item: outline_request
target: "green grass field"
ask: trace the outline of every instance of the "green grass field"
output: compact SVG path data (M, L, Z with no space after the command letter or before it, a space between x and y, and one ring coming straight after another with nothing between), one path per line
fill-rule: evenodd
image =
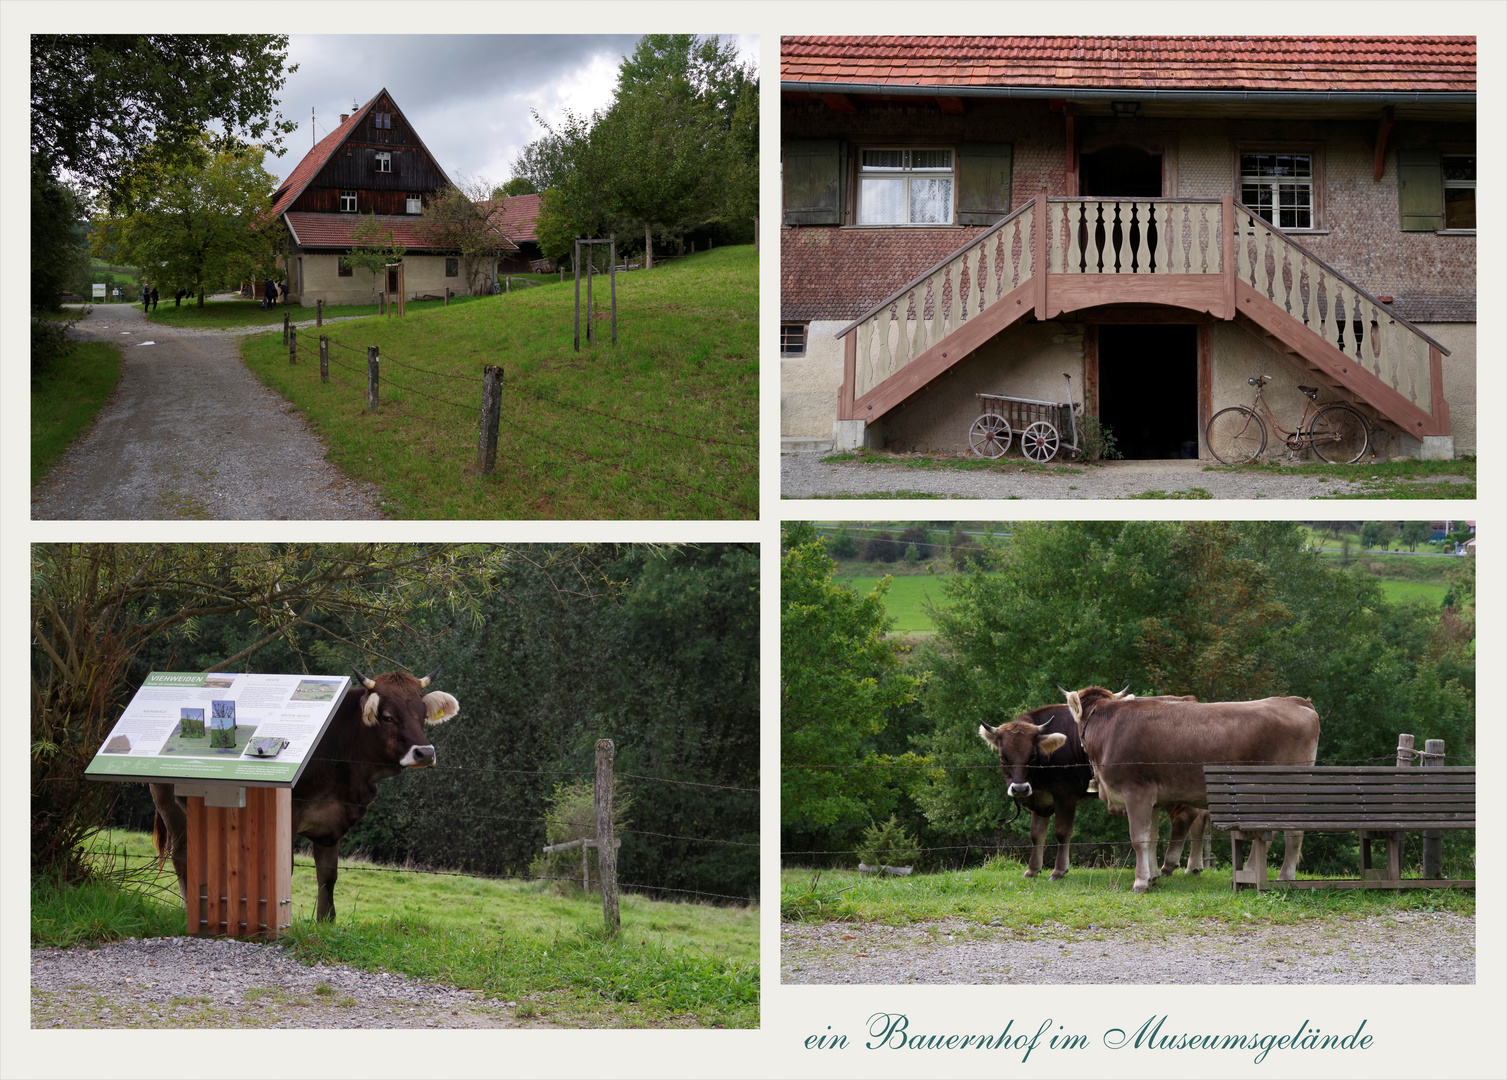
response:
M757 906L731 907L662 902L625 892L620 895L621 932L605 935L599 895L555 895L548 882L501 880L382 867L357 859L342 859L335 897L338 917L332 925L313 921L316 887L311 857L298 855L293 872L293 927L287 938L294 955L308 963L325 962L400 972L520 1002L519 1016L592 1027L756 1027L759 1020L759 911ZM98 841L130 857L129 865L140 868L140 892L123 897L119 890L56 891L33 886L32 945L69 945L134 936L183 934L186 923L170 864L157 874L148 833L110 832Z
M886 614L895 620L892 632L907 634L934 632L934 625L925 610L925 603L946 603L940 577L931 575L895 576L884 598ZM835 580L861 594L869 593L879 581L880 577L864 576L860 577L840 577Z
M31 483L39 481L67 448L92 422L118 383L121 371L121 353L118 345L102 342L81 342L47 374L31 380Z
M728 247L679 260L664 268L618 276L619 341L610 346L604 290L598 280L597 344L573 351L573 287L569 282L427 310L411 310L406 319L374 318L330 326L330 383L319 382L318 337L308 329L299 334L299 364L291 367L280 334L252 337L241 346L248 367L302 411L330 447L330 457L348 476L380 485L389 516L420 519L753 518L758 514L758 261L751 247ZM475 469L483 365L505 368L496 472L484 478ZM366 411L366 347L372 345L381 353L381 409L374 415Z
M1024 864L997 858L976 869L881 879L852 870L781 870L781 921L914 923L960 917L986 923L997 920L1026 938L1052 934L1060 927L1102 935L1132 929L1176 939L1195 920L1214 920L1236 925L1293 923L1336 915L1359 916L1399 911L1450 911L1474 915L1475 901L1472 892L1448 890L1405 890L1317 889L1232 892L1229 869L1211 869L1190 878L1181 872L1159 879L1146 894L1133 894L1134 867L1092 869L1075 867L1060 881L1024 878Z

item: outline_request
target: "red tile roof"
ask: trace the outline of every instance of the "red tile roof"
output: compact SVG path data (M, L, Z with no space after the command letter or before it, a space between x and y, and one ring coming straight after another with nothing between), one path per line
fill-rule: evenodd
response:
M298 244L304 247L346 249L359 243L352 234L365 215L293 212L285 214L285 219ZM398 216L378 216L377 220L384 229L391 229L396 243L410 250L446 250L436 244L430 234L430 222L419 215ZM517 250L516 245L499 235L497 245L499 250L508 251Z
M1476 92L1476 53L1474 37L868 37L782 37L781 42L781 81L786 82L1063 88L1251 89L1300 92Z
M515 196L479 203L486 210L497 227L514 242L537 242L536 229L541 196L537 194Z
M330 157L358 125L362 117L384 91L380 91L312 148L274 194L273 218L283 214L305 188L318 174Z

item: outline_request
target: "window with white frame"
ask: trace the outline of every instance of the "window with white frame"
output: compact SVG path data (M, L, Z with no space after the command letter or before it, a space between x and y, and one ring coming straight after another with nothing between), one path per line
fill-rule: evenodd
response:
M858 224L916 224L939 225L951 224L953 217L954 159L953 150L933 148L874 148L861 150L859 168Z
M1443 153L1441 157L1443 184L1444 215L1443 222L1445 230L1474 230L1476 226L1475 202L1476 172L1476 157L1474 153Z
M1315 211L1313 157L1309 153L1268 153L1241 153L1240 158L1241 201L1269 222L1281 229L1315 229Z
M354 213L357 209L357 192L353 190L342 190L340 193L340 211Z
M382 173L391 173L391 152L377 152L375 156L376 160L376 171Z
M410 214L417 214L422 212L422 202L420 194L413 193L407 196L406 205L406 212Z
M806 355L806 345L807 325L803 323L781 323L780 353L782 357L799 357Z

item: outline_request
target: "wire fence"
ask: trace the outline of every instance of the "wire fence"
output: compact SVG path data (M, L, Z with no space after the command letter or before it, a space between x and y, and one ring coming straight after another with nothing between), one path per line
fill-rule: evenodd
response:
M977 770L998 771L1002 766L997 762L975 764L874 762L853 764L810 763L781 763L781 769L789 771L814 770L848 771L865 770L963 772ZM1115 766L1138 765L1171 766L1308 765L1304 762L1274 762L1269 759L1233 759L1214 761L1168 761L1163 759L1151 761L1117 761L1104 763ZM1311 764L1316 767L1331 767L1385 763L1395 764L1398 756L1404 752L1400 750L1383 755L1357 758L1318 758ZM1088 767L1086 762L1063 764L1031 762L1029 768L1033 770L1080 769ZM1476 765L1474 757L1449 754L1439 756L1450 764ZM1407 753L1418 759L1436 756L1415 749Z
M427 367L387 354L377 354L383 372L374 385L366 366L359 367L337 359L334 349L368 358L367 348L355 348L327 334L320 337L328 346L321 354L321 368L339 385L367 393L370 401L381 386L388 386L459 413L477 425L478 434L484 442L488 434L484 427L487 419L481 404L483 381ZM502 416L499 409L494 420L525 441L562 455L579 464L604 468L630 478L654 480L685 494L703 497L723 506L743 511L755 509L720 489L672 475L662 469L626 464L562 441L517 420ZM687 432L532 391L516 400L526 404L542 404L557 410L564 420L584 414L628 428L687 443L757 452L757 437L740 440ZM459 401L392 378L386 373L392 367L475 389L463 395L469 400ZM750 468L746 456L710 453L701 461L725 472L723 480L743 479L734 473ZM336 377L336 371L349 373L357 378ZM296 336L290 343L290 350L296 347ZM501 383L504 394L509 384Z

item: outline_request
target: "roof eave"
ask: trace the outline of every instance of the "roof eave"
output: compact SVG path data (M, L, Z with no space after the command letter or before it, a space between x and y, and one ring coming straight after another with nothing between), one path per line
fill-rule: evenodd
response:
M936 84L829 82L813 80L781 81L781 93L800 93L1018 99L1046 99L1079 102L1106 103L1133 97L1137 100L1198 103L1227 102L1310 104L1391 105L1406 104L1475 105L1477 95L1473 92L1395 91L1373 92L1240 90L1184 90L1135 86L1113 87L1030 87Z

